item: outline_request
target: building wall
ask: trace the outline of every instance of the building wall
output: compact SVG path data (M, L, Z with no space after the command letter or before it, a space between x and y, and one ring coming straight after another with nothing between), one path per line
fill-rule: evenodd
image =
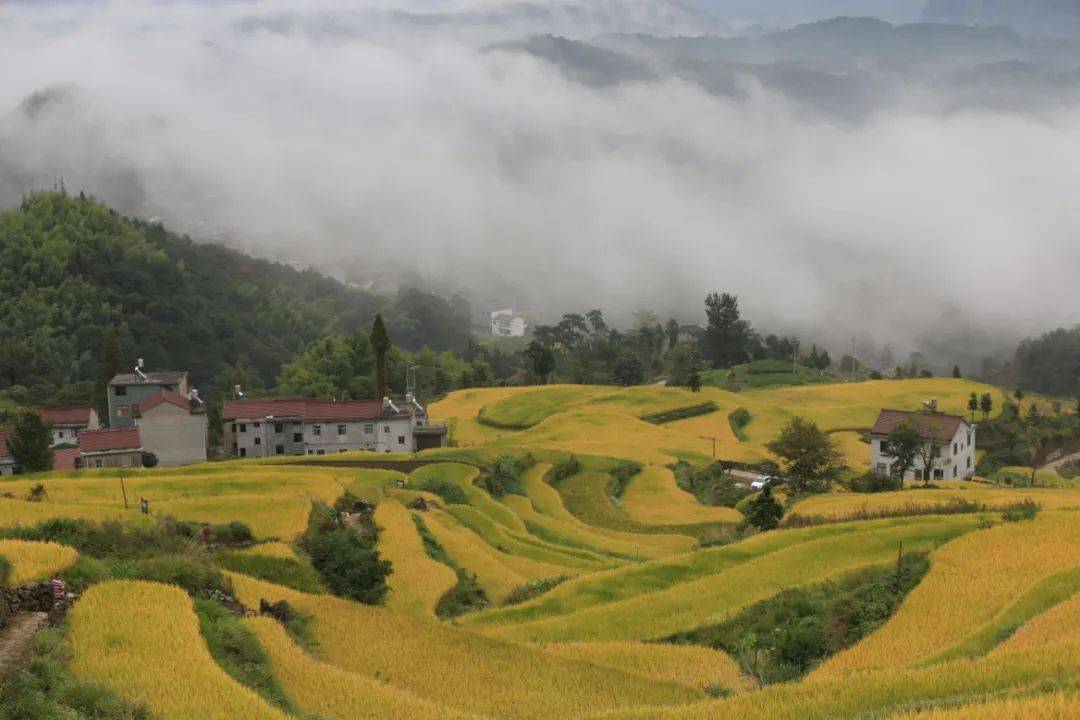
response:
M401 419L339 422L268 421L264 420L226 422L226 443L238 457L262 457L280 455L300 455L304 454L323 455L355 450L364 450L400 452L413 452L412 422L410 418Z
M205 413L193 413L167 402L163 402L147 411L137 422L143 449L156 455L161 467L172 467L202 462L206 462L207 430L207 417Z
M153 394L157 394L161 387L185 396L188 394L186 379L176 383L164 383L152 382L124 385L109 386L108 394L109 408L109 422L111 428L130 427L136 424L133 414L134 409L140 401ZM120 406L126 407L125 415L121 415ZM119 389L123 389L124 395L118 394Z
M14 461L7 457L0 459L0 476L12 476L14 473Z
M941 453L932 465L931 471L941 470L941 476L933 475L932 479L952 480L969 478L975 473L976 439L976 429L962 424L950 444L940 443ZM887 442L887 437L874 436L871 442L872 451L871 470L879 474L891 474L891 469L894 458L882 452L881 445ZM921 477L924 466L922 458L916 458L914 468L905 475L904 480L911 481Z
M89 469L98 468L141 467L141 451L127 451L115 453L86 455L82 456L82 467Z

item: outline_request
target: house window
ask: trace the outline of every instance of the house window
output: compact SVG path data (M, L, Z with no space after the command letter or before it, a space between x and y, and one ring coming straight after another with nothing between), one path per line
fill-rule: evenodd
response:
M252 424L253 428L260 428L261 424L259 422L255 422Z
M391 430L391 429L389 425L385 425L384 428L384 434L389 434Z
M967 436L967 444L969 447L972 443L972 438L970 433L968 433Z
M114 392L115 396L119 397L127 395L127 388L124 386L118 386L114 388Z
M101 468L103 467L103 463L102 459L95 459L94 463L96 468Z
M884 455L889 455L889 446L887 441L881 440L879 447L880 453Z
M239 452L240 457L246 457L246 448L240 447Z
M339 453L343 453L348 452L346 451L348 450L343 448L338 450Z
M293 442L296 443L301 443L303 440L303 435L301 432L297 432L293 434Z
M970 456L968 456L967 459L967 468L970 469L972 464L972 461Z
M246 423L241 423L239 426L239 432L244 433L247 431Z
M318 449L317 452L318 455L325 455L326 453L325 449Z
M275 454L280 455L284 454L285 450L284 451L284 446L279 444L275 446Z
M374 430L374 424L368 423L364 425L363 432L368 435L373 434Z
M132 463L132 459L130 455L123 455L121 458L121 467L130 467Z
M118 405L116 409L118 417L128 417L130 409L128 405Z
M340 436L346 435L347 430L347 426L343 424L337 426L337 434Z
M958 467L954 465L952 469L952 477L954 478L958 477Z
M314 425L312 428L312 434L315 436L321 436L321 426L319 425Z
M934 479L943 479L944 477L944 470L939 468L934 470Z
M261 437L255 437L254 440L254 445L258 446L261 445Z
M941 457L941 446L933 445L931 452L931 457L935 459Z
M957 443L953 443L953 453L954 455L958 453L959 451L959 447Z
M238 432L237 431L237 423L233 422L235 423L231 423L231 431L234 433Z
M284 426L283 423L275 423L274 428L275 435L276 434L282 434L284 430Z
M314 454L314 451L312 449L308 449L307 452L308 455L310 455Z
M876 471L878 475L883 476L887 476L889 472L888 464L880 463L876 467Z
M400 445L404 445L405 443L405 436L398 436L398 444Z

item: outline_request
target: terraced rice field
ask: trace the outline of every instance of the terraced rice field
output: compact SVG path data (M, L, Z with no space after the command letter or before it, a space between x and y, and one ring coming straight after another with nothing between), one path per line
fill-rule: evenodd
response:
M175 470L125 472L122 490L119 472L57 473L0 483L13 497L0 498L0 527L55 518L117 519L149 527L165 513L186 521L244 522L261 542L229 553L185 547L181 554L218 564L235 552L307 564L305 534L312 502L330 505L346 491L374 505L378 552L394 566L382 608L321 593L331 584L312 582L307 593L233 572L223 573L236 599L247 609L282 600L309 625L315 644L301 643L272 617L231 615L239 637L264 653L265 668L287 698L292 716L224 672L207 648L191 597L178 587L118 579L92 585L70 614L71 669L78 677L145 705L160 720L249 718L553 720L755 718L762 720L1058 718L1077 717L1080 682L1080 491L1066 488L1020 489L969 483L941 483L942 489L863 495L838 493L799 499L794 512L834 520L826 524L732 537L739 511L702 505L677 485L668 464L678 459L707 463L715 435L718 456L760 460L766 443L793 413L810 417L834 434L851 457L865 450L858 437L881 405L912 407L933 396L947 409L959 409L976 383L934 380L766 389L734 394L710 387L697 394L666 388L498 388L454 393L436 406L470 446L427 453L441 462L404 473L335 466L365 453L298 467L282 460L220 463ZM803 678L764 687L750 677L749 655L661 642L672 634L714 625L787 589L827 584L869 567L893 567L902 545L903 554L929 552L930 570L887 619L851 647L817 664ZM999 512L928 514L869 521L844 520L854 512L940 505L955 496L992 506L1033 498L1042 508L1035 519L1005 523ZM2 539L0 554L13 564L12 585L72 567L79 556L72 547ZM504 452L534 455L517 494L489 494L477 466L443 460L482 462ZM476 577L491 602L450 620L437 620L433 611L459 579L451 564ZM659 426L641 416L714 401L716 412ZM611 469L623 457L645 465L616 498ZM453 502L417 488L430 479L456 486L465 502ZM726 415L739 406L753 414L743 442L732 433ZM578 472L554 473L571 451L582 464ZM47 487L44 502L22 500L38 482ZM137 513L138 497L147 497L154 517Z
M50 542L38 542L14 540L0 540L0 556L12 565L7 580L7 586L13 587L50 578L55 573L61 572L72 566L78 559L79 554L74 548Z

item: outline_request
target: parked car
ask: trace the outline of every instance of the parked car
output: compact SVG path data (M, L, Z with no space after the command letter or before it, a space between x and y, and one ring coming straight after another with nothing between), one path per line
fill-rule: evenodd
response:
M774 487L783 483L783 479L776 476L759 475L754 481L752 481L750 486L752 490L761 490L767 486Z

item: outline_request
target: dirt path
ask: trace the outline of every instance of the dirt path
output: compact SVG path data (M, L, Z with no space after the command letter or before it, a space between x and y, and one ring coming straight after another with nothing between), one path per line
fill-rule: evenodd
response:
M35 634L46 622L47 616L45 612L19 613L0 634L0 677L6 676L18 667L25 658Z
M1043 471L1056 472L1060 466L1073 461L1080 461L1080 452L1065 456L1043 466L1039 469Z

